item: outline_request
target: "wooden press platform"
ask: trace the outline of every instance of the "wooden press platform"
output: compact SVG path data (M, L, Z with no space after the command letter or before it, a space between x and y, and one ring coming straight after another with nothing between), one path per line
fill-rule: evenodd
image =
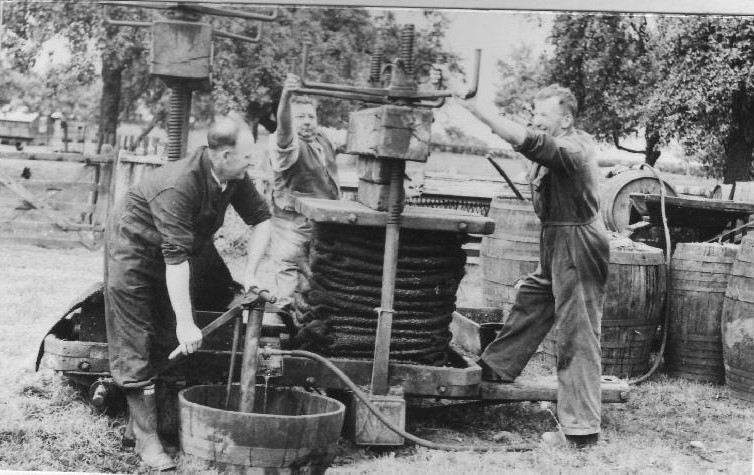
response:
M737 219L745 220L754 213L754 203L750 203L727 200L695 197L665 196L665 202L666 214L669 226L701 227L708 228L713 227L722 229L728 223ZM630 199L635 208L642 214L649 217L651 223L662 223L661 194L649 194L631 193Z
M401 228L421 230L448 231L457 231L475 234L490 234L494 232L495 224L493 220L482 216L458 210L405 206L401 218ZM387 220L387 213L374 210L356 201L344 200L334 200L307 198L297 198L295 207L298 212L317 223L330 223L352 225L385 227Z

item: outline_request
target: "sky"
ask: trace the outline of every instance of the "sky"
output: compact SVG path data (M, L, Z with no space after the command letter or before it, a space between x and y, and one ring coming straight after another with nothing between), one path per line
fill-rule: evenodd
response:
M443 9L450 23L446 36L446 44L463 59L463 64L469 78L473 63L474 50L479 47L482 51L480 73L480 87L478 93L479 100L493 100L497 87L498 73L495 65L499 59L507 58L513 47L523 43L529 44L533 50L533 57L537 57L541 51L550 51L547 40L554 14L545 12L541 13L532 13L492 10L477 10ZM418 29L423 20L419 9L394 9L399 24L415 23Z

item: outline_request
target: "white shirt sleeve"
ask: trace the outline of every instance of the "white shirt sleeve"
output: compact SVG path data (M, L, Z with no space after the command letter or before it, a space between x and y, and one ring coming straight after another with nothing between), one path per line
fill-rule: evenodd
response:
M294 136L291 144L285 148L278 147L276 134L271 134L269 137L269 160L271 169L276 172L281 172L290 168L296 161L298 157L299 147L299 142L298 137Z
M345 147L347 136L347 130L343 129L337 129L326 127L320 127L319 130L327 137L330 142L332 146L336 151Z

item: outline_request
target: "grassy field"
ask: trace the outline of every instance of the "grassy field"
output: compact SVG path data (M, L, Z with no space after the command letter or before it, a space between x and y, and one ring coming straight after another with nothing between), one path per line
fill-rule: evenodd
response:
M725 386L714 386L670 378L660 373L653 380L633 389L629 403L606 405L603 410L603 436L597 447L581 452L541 447L525 453L471 453L445 452L409 446L398 449L380 450L357 448L342 440L332 473L470 474L514 472L519 473L750 473L752 469L752 437L754 426L754 405L732 399ZM63 251L0 243L0 288L4 289L0 311L0 379L0 470L36 470L90 472L139 472L138 460L132 450L120 446L121 416L109 417L93 411L80 394L49 370L34 373L34 361L40 340L70 302L93 283L101 279L102 253L82 250ZM540 432L557 429L553 405L533 403L516 403L485 407L425 408L411 412L408 427L421 437L440 442L464 444L536 443ZM479 305L478 269L474 267L462 284L458 302L463 305ZM184 456L179 465L182 472L212 472L199 461ZM227 249L237 236L229 230L224 234Z

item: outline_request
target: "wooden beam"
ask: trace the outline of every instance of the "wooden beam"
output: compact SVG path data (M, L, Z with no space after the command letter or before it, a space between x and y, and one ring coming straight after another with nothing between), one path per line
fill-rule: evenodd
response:
M108 156L104 155L84 154L57 152L24 152L0 151L0 159L33 160L67 162L90 163L102 163L111 160Z
M557 376L518 377L513 383L502 383L482 382L480 386L480 400L512 402L521 401L557 401ZM613 376L602 376L601 385L601 400L605 403L623 403L628 400L630 390L627 382Z
M401 219L401 227L407 229L417 229L443 231L453 231L480 234L492 234L496 223L491 219L463 211L406 206L403 211ZM307 198L298 198L295 205L297 211L313 221L323 223L334 223L384 227L387 222L387 213L373 210L358 202L346 200L331 200Z

